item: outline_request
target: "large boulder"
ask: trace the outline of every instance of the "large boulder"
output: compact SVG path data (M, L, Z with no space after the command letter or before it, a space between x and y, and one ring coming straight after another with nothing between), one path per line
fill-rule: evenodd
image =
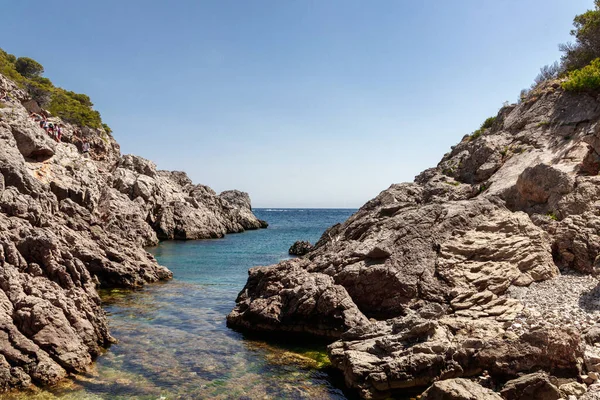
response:
M307 241L297 241L289 248L288 252L290 255L301 256L305 255L311 251L313 247L311 243Z
M445 380L434 383L429 389L425 391L421 397L421 400L502 400L501 396L491 390L480 385L472 381L465 379L457 378L453 379Z

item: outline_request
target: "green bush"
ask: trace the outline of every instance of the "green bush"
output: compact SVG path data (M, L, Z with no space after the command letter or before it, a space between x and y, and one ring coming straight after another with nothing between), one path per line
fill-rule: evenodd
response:
M484 121L480 127L480 128L473 132L469 138L469 140L474 140L478 138L485 130L486 129L488 129L492 127L497 118L498 117L494 116L488 118Z
M62 89L54 86L50 79L41 76L44 70L42 65L30 58L24 57L17 57L0 49L0 73L14 81L26 90L31 97L42 107L47 109L54 115L60 117L66 121L81 126L87 126L91 128L99 128L103 126L100 113L92 108L93 104L89 96ZM110 129L106 124L105 128L110 134Z
M81 126L87 126L93 128L99 128L102 124L100 113L83 104L77 99L72 97L69 93L72 93L59 88L54 90L48 109L52 114L58 116L68 122Z
M23 78L17 71L15 67L16 58L14 55L7 53L0 48L0 73L1 73L10 79L18 83L23 82Z
M31 78L39 76L44 73L44 69L42 65L36 61L30 58L26 57L20 57L16 59L15 68L19 74L26 78Z
M562 87L566 90L573 91L595 90L600 89L600 58L596 58L588 65L580 69L569 72L567 80L562 83Z
M594 0L595 8L575 17L573 22L574 28L570 33L576 38L575 43L569 43L561 45L560 49L564 54L562 58L563 65L567 71L583 68L593 60L600 57L600 0Z
M481 129L485 129L490 128L492 127L497 118L498 117L494 116L486 119L481 126Z
M106 133L110 134L112 133L112 129L105 123L103 123L102 126L106 132Z

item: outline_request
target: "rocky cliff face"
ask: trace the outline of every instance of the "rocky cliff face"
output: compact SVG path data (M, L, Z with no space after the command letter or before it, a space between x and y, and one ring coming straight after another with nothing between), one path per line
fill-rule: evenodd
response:
M397 389L428 386L441 379L479 376L486 370L496 386L521 374L541 370L558 376L576 378L581 374L600 371L599 337L595 325L600 315L600 302L593 273L599 267L600 237L600 99L596 95L565 93L557 82L549 82L535 89L522 104L502 107L492 127L477 136L466 136L433 168L422 172L413 183L395 184L366 204L346 222L329 228L306 258L282 262L278 266L251 268L247 285L238 296L237 305L228 317L230 327L265 332L297 332L330 338L329 355L333 364L344 372L347 385L357 389L364 398L384 398Z
M57 143L31 118L23 105L33 107L26 94L0 74L0 87L8 91L11 98L9 102L0 102L0 391L32 384L53 384L71 372L83 371L107 344L112 342L96 290L98 286L134 287L172 277L171 271L159 265L142 247L158 244L159 239L195 239L221 237L227 233L259 228L267 225L252 214L248 194L232 191L219 195L207 186L196 185L182 172L158 171L152 162L131 155L121 156L118 145L108 132L69 125L53 117L50 121L64 124L62 143ZM91 144L90 155L84 156L81 152L83 140Z

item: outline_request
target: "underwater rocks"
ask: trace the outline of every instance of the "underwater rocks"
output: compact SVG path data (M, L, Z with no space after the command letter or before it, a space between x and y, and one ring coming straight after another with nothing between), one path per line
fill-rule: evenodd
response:
M553 81L538 87L523 103L502 108L492 126L476 137L465 136L437 165L416 177L414 183L395 184L367 203L344 223L330 227L304 259L253 269L228 321L231 327L266 332L304 329L296 325L306 323L306 332L335 332L329 351L331 362L344 373L346 383L366 398L384 398L407 388L425 388L435 383L437 393L442 380L476 377L487 371L497 386L531 372L539 371L575 380L584 375L591 385L600 361L594 330L600 316L600 298L593 275L598 271L600 250L600 187L594 160L600 160L600 100L582 94L566 93ZM338 313L336 319L317 317L322 310L312 307L309 319L302 307L289 307L290 302L276 293L279 289L294 293L303 291L302 304L317 304L322 292L333 286L343 288L343 305L352 313Z
M64 124L62 142L58 144L34 121L21 103L30 100L18 86L0 74L0 86L7 89L11 97L0 110L0 391L36 384L51 385L73 372L83 372L100 352L113 341L97 292L98 287L138 287L148 283L172 278L172 273L158 263L142 246L157 245L159 238L179 238L186 239L222 236L226 233L254 229L264 225L251 214L249 196L240 192L221 198L209 188L192 184L184 173L158 171L152 162L136 156L121 156L118 144L106 130L76 127L52 117L50 121ZM80 153L84 139L91 147L89 155Z
M312 250L313 246L310 242L306 241L297 241L289 248L288 252L290 255L301 256L305 255L308 253Z

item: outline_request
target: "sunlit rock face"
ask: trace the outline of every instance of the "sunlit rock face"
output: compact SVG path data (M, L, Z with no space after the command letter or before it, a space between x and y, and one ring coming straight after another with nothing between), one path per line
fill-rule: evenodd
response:
M0 74L0 85L7 90L11 98L0 107L0 391L33 383L43 385L54 384L69 373L84 371L101 350L112 341L96 290L98 286L138 287L147 283L171 278L171 272L157 263L142 247L157 244L159 239L192 239L220 237L227 233L259 228L263 225L251 214L249 196L240 192L227 195L228 200L219 196L208 187L192 184L184 173L158 171L152 162L133 155L121 156L118 144L105 130L76 127L51 116L50 121L64 125L62 143L57 143L31 118L23 103L32 108L29 98L16 84ZM82 139L91 145L89 155L81 153Z
M254 268L227 321L235 329L262 331L295 331L331 338L329 352L332 363L344 373L347 385L356 389L364 398L384 398L403 388L426 387L439 380L479 376L485 369L497 383L537 369L562 376L575 377L591 367L584 365L585 353L591 354L590 342L583 339L600 315L598 303L590 293L596 284L592 275L598 266L600 219L598 175L600 155L600 102L592 96L564 92L556 82L545 83L520 104L501 108L494 122L478 136L466 136L436 166L421 173L413 183L394 184L365 205L345 222L329 228L305 259L287 261L271 267ZM336 293L333 308L330 293Z

